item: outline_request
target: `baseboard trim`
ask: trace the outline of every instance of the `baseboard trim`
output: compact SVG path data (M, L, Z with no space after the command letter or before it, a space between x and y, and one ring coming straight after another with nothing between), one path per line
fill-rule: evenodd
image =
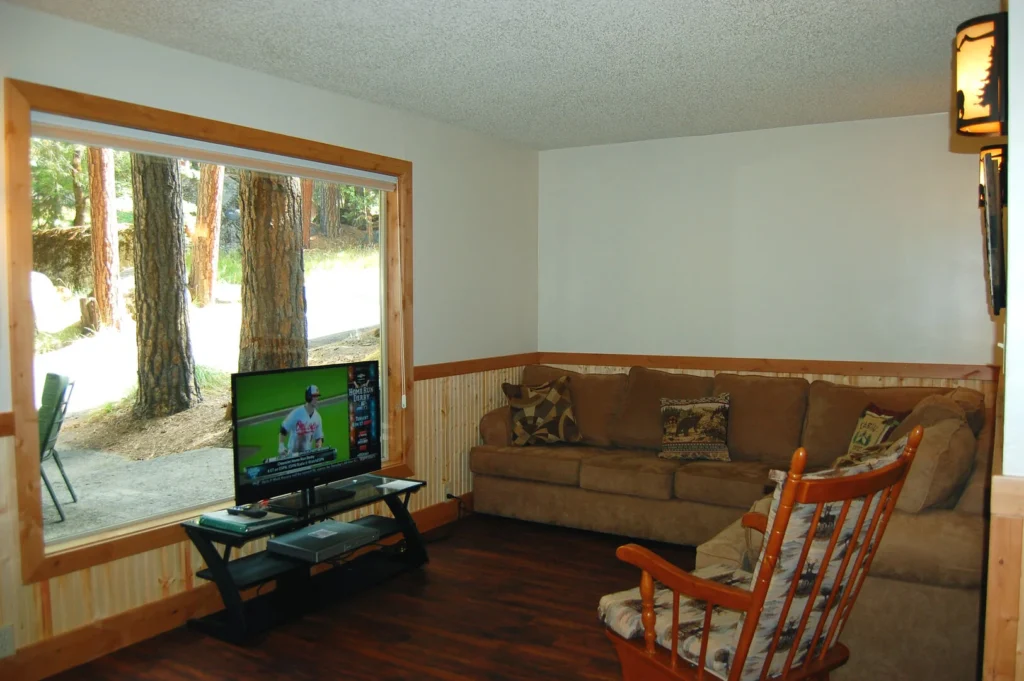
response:
M95 622L19 649L13 657L0 660L0 679L16 679L20 681L37 681L78 666L183 625L191 618L204 616L219 610L222 606L218 591L212 583L203 582L195 588ZM420 532L424 533L455 521L459 518L458 502L453 499L412 512ZM472 511L473 493L462 494L464 512Z

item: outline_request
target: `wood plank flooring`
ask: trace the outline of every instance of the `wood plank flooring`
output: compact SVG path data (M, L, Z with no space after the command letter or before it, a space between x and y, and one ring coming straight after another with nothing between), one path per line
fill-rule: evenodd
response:
M603 594L639 585L639 571L615 559L614 549L630 539L486 516L475 515L428 535L430 562L421 570L402 575L355 597L335 603L271 631L257 646L236 647L181 627L52 678L59 681L238 681L433 680L439 681L529 679L620 679L617 659L596 617L597 602ZM683 569L693 569L694 549L639 540Z

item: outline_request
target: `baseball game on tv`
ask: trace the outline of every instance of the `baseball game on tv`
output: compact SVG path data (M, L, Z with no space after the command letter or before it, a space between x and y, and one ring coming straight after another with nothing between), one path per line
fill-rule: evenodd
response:
M232 379L236 503L251 503L379 469L381 457L379 365L376 360L343 364L235 374Z

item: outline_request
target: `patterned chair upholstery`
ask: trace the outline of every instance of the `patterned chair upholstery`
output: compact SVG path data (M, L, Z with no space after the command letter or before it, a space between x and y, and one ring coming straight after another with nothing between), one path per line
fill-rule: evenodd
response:
M886 449L874 448L865 458L846 467L802 475L804 457L797 451L789 475L773 470L776 487L764 527L770 529L752 573L726 566L709 566L688 574L679 571L638 546L618 555L644 570L644 578L653 584L653 615L646 615L653 626L653 637L644 624L643 586L602 597L597 611L618 650L626 678L635 667L627 658L638 653L669 667L664 678L701 678L707 674L728 681L753 681L763 678L827 678L827 671L845 662L849 652L837 642L898 496L923 431L920 427ZM712 598L691 597L662 583L678 576L663 571L666 565L686 577L681 581L722 585L742 609L724 607ZM655 557L634 562L629 556L645 553ZM678 597L677 618L673 617L673 602ZM644 678L660 678L645 672Z

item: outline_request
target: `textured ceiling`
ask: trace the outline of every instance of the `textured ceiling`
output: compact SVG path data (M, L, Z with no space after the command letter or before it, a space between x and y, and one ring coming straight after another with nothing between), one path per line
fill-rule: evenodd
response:
M945 111L949 108L951 42L956 24L977 15L1000 10L999 0L16 0L12 2L302 83L413 112L535 148L541 149Z

